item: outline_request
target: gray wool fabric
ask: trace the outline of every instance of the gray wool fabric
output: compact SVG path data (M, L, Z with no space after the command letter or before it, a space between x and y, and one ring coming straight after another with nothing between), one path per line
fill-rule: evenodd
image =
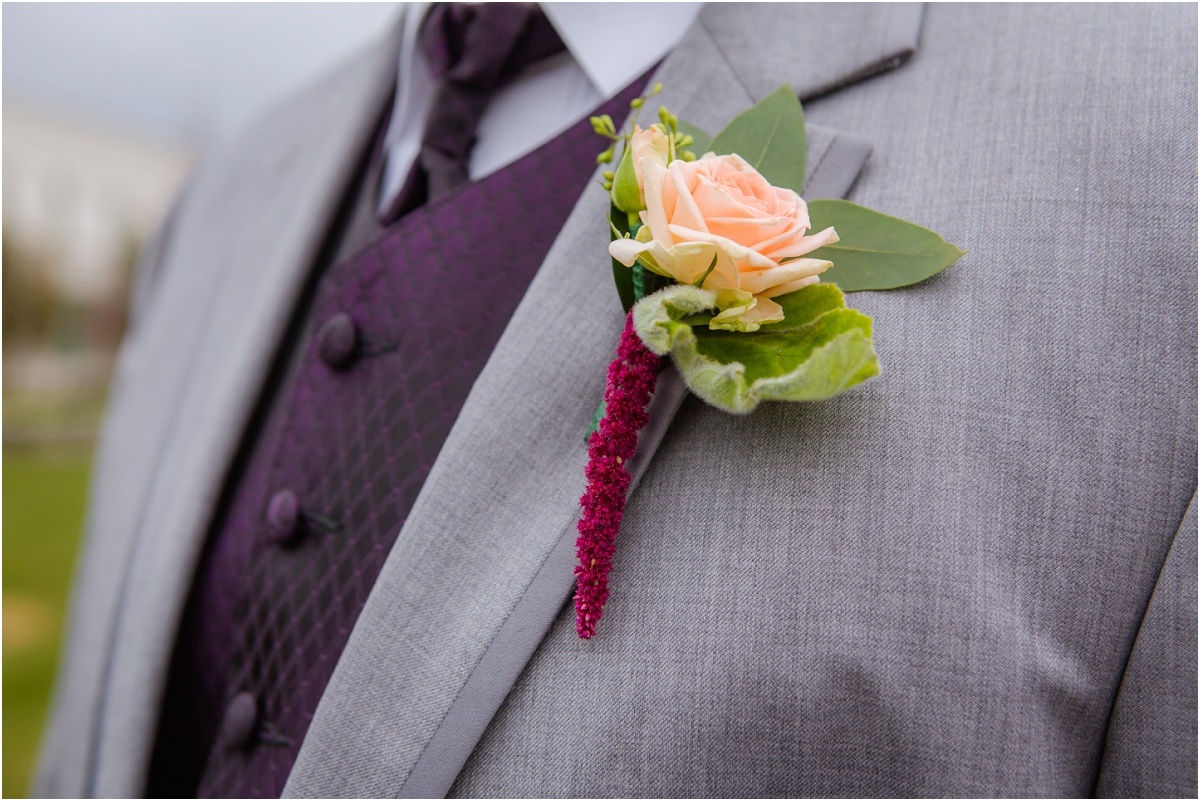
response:
M314 718L285 795L391 797L444 791L456 796L1196 796L1196 759L1196 9L1161 5L735 5L710 5L658 74L670 110L711 132L785 81L803 98L812 134L814 188L922 224L969 252L956 266L914 288L848 295L848 304L873 316L882 375L831 402L764 405L748 417L731 417L691 397L662 399L619 537L609 603L593 640L576 638L573 607L547 578L578 513L586 453L583 442L623 322L607 264L603 192L584 194L480 377L391 552ZM175 626L218 486L319 236L344 185L337 179L362 149L385 98L395 43L383 43L287 104L202 168L178 209L126 350L102 450L66 663L43 758L40 794L138 795ZM857 176L818 186L819 162L861 159Z
M1197 653L1197 519L1194 495L1163 567L1131 652L1110 721L1108 738L1096 790L1097 796L1134 797L1152 794L1169 797L1196 796L1196 750L1185 746L1196 741L1197 686L1195 664L1189 659Z
M1195 9L1128 7L934 7L926 8L920 48L907 65L806 106L808 120L867 137L875 151L849 199L929 226L970 252L958 265L923 285L895 292L851 294L848 302L873 316L883 375L862 389L820 405L770 405L741 420L687 399L629 506L620 537L609 607L593 641L580 642L568 604L452 789L454 794L491 796L1176 795L1196 795L1195 528L1179 527L1196 482ZM787 28L779 9L707 9L701 22L723 53L745 53L730 31L743 14ZM745 80L765 92L779 75ZM1141 621L1157 582L1156 604Z

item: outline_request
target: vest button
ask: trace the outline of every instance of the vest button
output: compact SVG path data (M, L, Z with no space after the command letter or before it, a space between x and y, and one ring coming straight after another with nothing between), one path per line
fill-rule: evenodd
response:
M331 368L336 370L348 365L355 353L358 339L357 328L352 318L343 312L334 315L324 322L318 331L318 354L322 361Z
M258 705L255 696L248 692L241 692L234 696L228 705L221 723L217 739L220 746L230 751L243 749L251 744L256 734L258 719Z
M286 545L294 539L299 530L300 509L297 497L291 489L285 489L276 493L270 500L267 511L267 519L268 525L267 540L271 543L277 545Z

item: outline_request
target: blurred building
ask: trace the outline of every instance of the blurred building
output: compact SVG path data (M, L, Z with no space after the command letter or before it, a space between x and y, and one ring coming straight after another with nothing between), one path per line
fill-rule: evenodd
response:
M52 111L6 97L3 108L4 379L7 390L66 391L102 384L124 325L129 278L138 252L157 227L190 168L195 155L189 147Z
M6 99L3 108L3 233L13 247L47 258L51 278L68 299L80 303L99 302L121 286L121 269L131 250L139 247L155 229L192 163L193 153L187 147L69 117Z

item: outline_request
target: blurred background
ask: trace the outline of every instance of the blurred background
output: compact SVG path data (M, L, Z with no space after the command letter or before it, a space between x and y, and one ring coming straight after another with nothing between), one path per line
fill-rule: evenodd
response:
M263 106L314 77L392 25L399 12L398 4L6 4L2 9L3 81L3 481L3 797L18 797L26 793L58 655L66 598L85 508L91 453L104 408L108 379L125 323L127 295L139 252L159 224L193 163L210 147L236 132Z

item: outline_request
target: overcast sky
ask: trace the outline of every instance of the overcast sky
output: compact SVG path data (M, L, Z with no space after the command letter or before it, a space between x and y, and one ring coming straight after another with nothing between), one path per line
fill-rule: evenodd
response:
M201 145L229 134L273 98L314 76L363 44L384 33L400 13L398 3L24 4L3 4L3 87L6 100L19 99L159 136Z

